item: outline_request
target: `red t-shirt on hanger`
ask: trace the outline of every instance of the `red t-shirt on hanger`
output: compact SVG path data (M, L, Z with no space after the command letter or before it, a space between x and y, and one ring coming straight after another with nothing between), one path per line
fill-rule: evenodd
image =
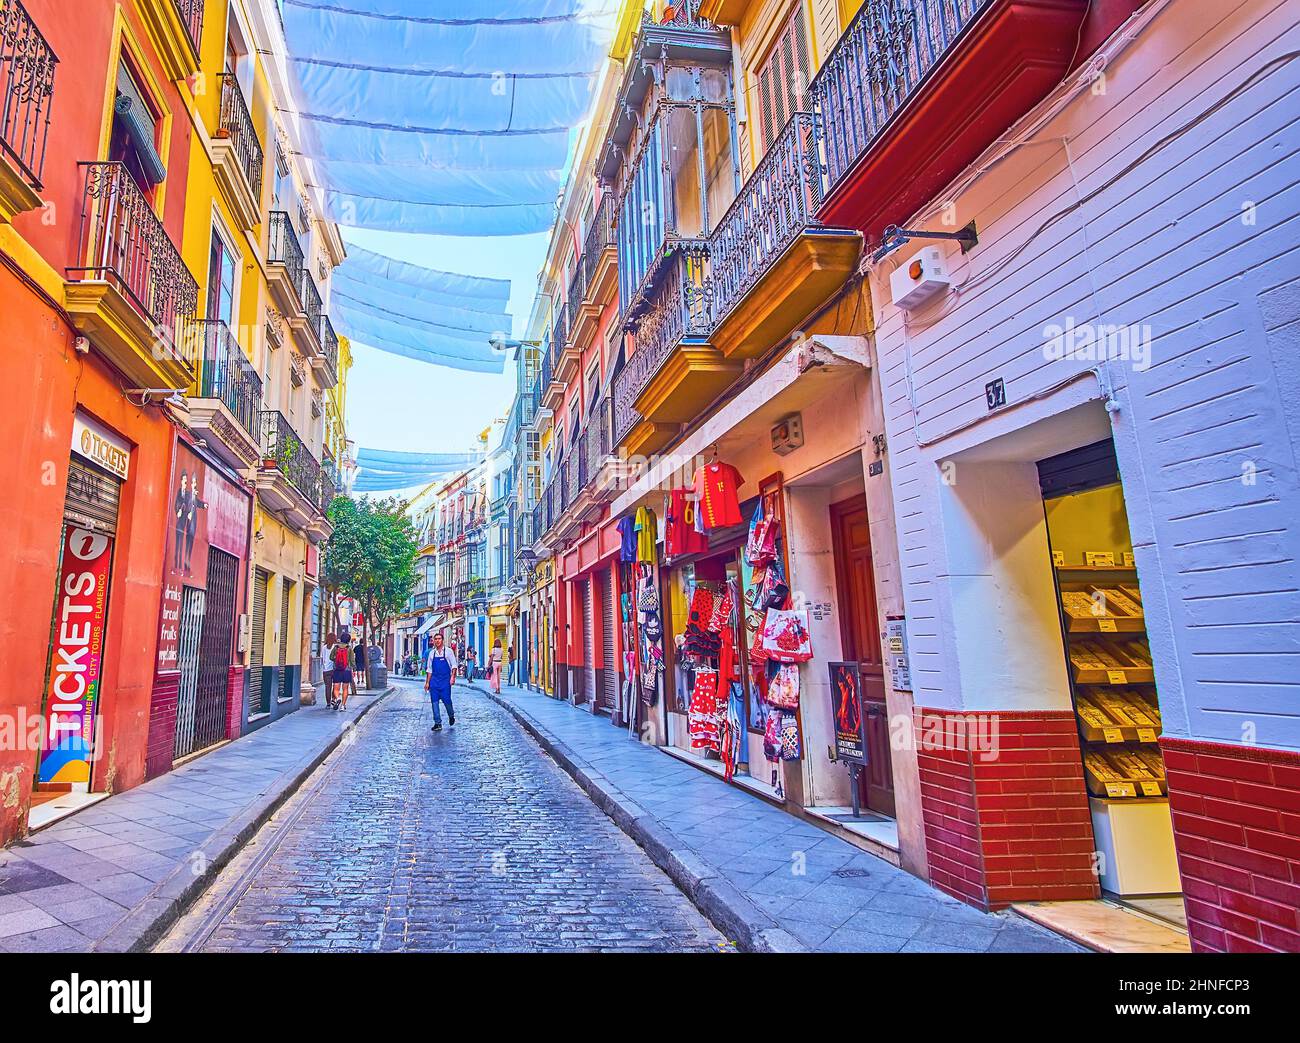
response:
M698 508L702 515L704 527L708 529L739 525L743 520L740 509L738 491L744 480L735 468L728 463L714 462L698 469L695 478L695 490L698 500Z

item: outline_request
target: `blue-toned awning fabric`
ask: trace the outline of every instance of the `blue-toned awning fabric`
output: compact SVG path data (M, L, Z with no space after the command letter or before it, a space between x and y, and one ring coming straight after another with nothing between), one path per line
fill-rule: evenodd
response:
M319 164L328 215L340 225L454 235L512 235L549 229L574 129L587 116L596 76L610 41L612 5L583 0L501 0L492 4L445 0L283 0L283 17L292 66L297 77L306 132L303 147Z
M488 344L493 333L509 334L512 322L506 311L510 289L509 280L467 276L429 269L350 245L346 259L332 277L329 310L345 334L362 344L421 361L477 372L500 373L504 368L505 355Z
M357 453L356 460L358 469L353 485L354 492L382 492L415 487L475 465L483 459L482 452L448 453L419 453L361 448Z

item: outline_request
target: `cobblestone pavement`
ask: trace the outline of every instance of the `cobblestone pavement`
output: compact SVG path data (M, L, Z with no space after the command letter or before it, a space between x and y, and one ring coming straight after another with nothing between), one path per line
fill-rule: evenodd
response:
M372 712L350 741L271 820L158 948L215 951L376 951L704 950L727 947L721 935L631 840L592 803L503 710L479 693L456 687L457 725L434 734L428 698L413 682L398 680L401 690Z

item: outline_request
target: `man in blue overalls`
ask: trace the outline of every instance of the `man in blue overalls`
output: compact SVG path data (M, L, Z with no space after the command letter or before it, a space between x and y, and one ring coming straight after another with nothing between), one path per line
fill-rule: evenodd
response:
M442 730L440 707L439 703L445 703L448 712L449 724L454 727L455 716L451 695L452 686L459 666L455 651L444 647L443 633L439 632L434 635L427 661L426 689L430 692L434 723L431 731L437 732Z

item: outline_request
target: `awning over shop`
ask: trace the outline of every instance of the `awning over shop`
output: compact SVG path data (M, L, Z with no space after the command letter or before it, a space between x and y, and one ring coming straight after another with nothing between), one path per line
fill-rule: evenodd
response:
M422 624L416 631L416 636L424 635L442 623L445 617L442 613L431 617Z

